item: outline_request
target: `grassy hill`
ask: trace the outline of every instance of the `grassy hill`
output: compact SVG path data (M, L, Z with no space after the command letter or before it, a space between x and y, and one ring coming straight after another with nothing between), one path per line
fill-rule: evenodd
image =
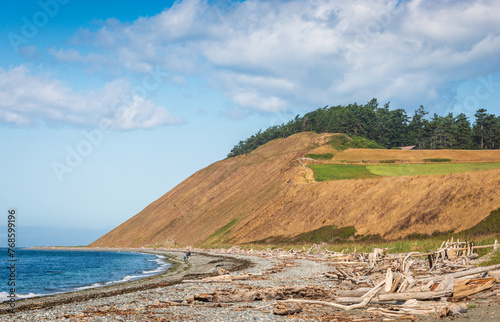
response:
M210 246L247 243L276 238L286 238L314 231L355 232L358 237L377 235L385 239L398 238L413 234L431 234L437 231L464 230L474 226L490 215L493 210L500 208L500 170L492 169L481 171L445 174L390 176L372 173L371 166L397 166L429 163L426 159L449 159L449 164L493 162L500 162L500 151L484 151L432 150L410 151L375 149L340 149L330 142L350 140L334 134L318 134L305 132L272 141L247 154L217 162L199 171L147 207L138 214L96 241L91 246L123 247L194 246ZM341 180L316 182L312 168L317 165L364 166L362 176L371 174L361 180ZM331 157L314 159L311 155L331 154ZM388 160L390 164L381 164Z

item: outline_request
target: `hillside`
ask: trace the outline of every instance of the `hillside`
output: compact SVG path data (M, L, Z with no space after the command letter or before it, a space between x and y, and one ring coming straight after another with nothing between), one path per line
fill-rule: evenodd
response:
M204 246L245 243L265 239L272 236L291 236L331 225L342 227L354 226L359 235L379 235L385 238L396 238L417 232L430 234L436 231L463 230L475 225L494 210L500 208L500 169L443 175L387 177L361 180L344 180L315 182L312 170L303 163L372 162L397 159L401 162L417 162L430 158L447 158L454 162L500 162L500 151L460 151L456 150L420 151L349 149L340 152L332 148L329 142L334 135L305 132L272 141L247 154L217 162L197 172L123 224L91 244L91 246L124 247L187 245ZM301 160L309 153L324 153L333 151L333 159L323 161Z

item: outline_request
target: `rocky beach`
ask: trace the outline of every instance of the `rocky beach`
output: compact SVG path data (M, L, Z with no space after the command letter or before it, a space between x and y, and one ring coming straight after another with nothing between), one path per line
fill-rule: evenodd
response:
M294 257L282 252L233 252L221 250L193 250L191 259L187 262L183 262L183 250L138 250L133 250L164 255L173 265L168 271L148 278L109 286L75 292L21 300L16 303L16 313L11 313L5 303L0 305L0 321L214 321L382 321L388 318L362 309L346 311L322 305L310 304L303 304L296 314L276 315L276 294L288 294L288 298L324 299L325 294L333 294L335 289L341 285L324 274L331 270L331 263L318 256ZM465 303L469 310L452 319L474 321L480 319L484 321L497 321L500 314L500 297L498 293L483 299L480 292L476 298L470 296ZM248 294L253 294L252 300L241 299L234 302L216 300L211 297L214 293L234 295L239 291ZM437 314L418 315L419 320L434 320L438 318ZM274 299L266 295L269 289L280 290L274 293ZM232 276L231 280L218 279L221 275Z

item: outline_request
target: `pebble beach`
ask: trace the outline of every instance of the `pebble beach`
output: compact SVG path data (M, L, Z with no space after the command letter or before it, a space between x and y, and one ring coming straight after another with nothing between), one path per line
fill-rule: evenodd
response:
M327 263L313 260L296 260L292 262L277 258L267 258L243 255L231 255L200 251L196 251L188 262L183 262L183 252L172 250L156 250L151 252L164 255L173 265L171 269L161 274L149 278L111 286L18 301L15 313L10 312L5 304L0 304L0 321L187 321L383 321L383 317L371 316L363 310L345 311L317 305L307 305L302 312L292 315L282 316L273 314L273 305L276 301L261 301L230 303L200 303L187 300L200 293L210 293L216 290L250 287L260 288L267 287L288 287L317 286L328 289L336 286L322 274L329 270ZM476 309L470 310L466 315L453 319L471 321L478 319L485 321L495 321L500 315L499 298L495 301L475 302ZM186 283L182 281L199 279L203 277L216 275L221 268L235 274L255 274L261 277L256 279L236 281L229 283ZM430 321L436 318L432 316L418 318Z

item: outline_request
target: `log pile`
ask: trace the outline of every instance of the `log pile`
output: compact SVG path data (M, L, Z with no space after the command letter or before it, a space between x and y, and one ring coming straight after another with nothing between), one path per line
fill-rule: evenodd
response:
M326 289L319 287L293 288L262 288L239 285L234 289L217 290L212 293L196 294L191 301L222 303L231 303L261 301L273 302L275 314L293 314L301 311L305 305L319 305L341 310L365 309L369 313L392 318L405 316L434 314L439 317L462 314L467 311L467 305L459 302L475 294L484 293L482 296L498 296L500 292L500 265L477 267L472 264L477 257L475 249L489 247L498 248L497 240L493 245L477 246L473 243L450 240L445 242L436 251L388 254L387 249L375 249L370 253L355 252L350 253L329 251L321 244L308 248L284 250L278 249L268 249L264 251L244 250L238 247L217 251L232 254L242 255L246 254L281 260L277 266L260 274L247 274L233 275L228 272L220 272L220 275L196 281L191 280L186 282L228 282L257 279L295 265L295 260L307 260L322 261L329 268L319 278L331 282L332 288ZM489 295L484 295L485 290L493 290Z

